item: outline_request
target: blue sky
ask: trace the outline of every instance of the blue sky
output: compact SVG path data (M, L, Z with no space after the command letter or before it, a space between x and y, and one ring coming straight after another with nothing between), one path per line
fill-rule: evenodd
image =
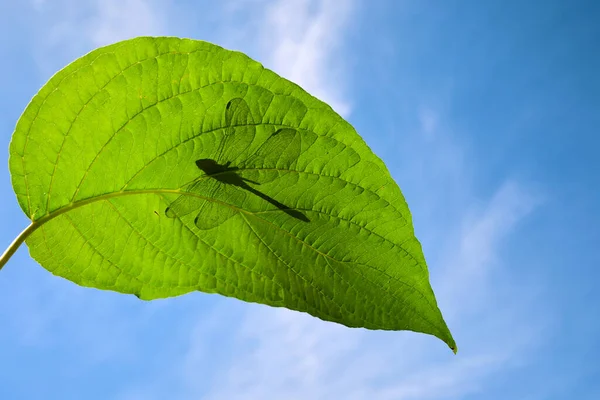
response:
M97 46L139 35L172 35L206 40L246 53L329 103L351 122L388 167L409 201L417 235L423 244L438 301L460 349L456 357L436 338L409 332L385 332L350 329L298 313L200 293L146 303L134 297L83 288L49 274L20 249L0 273L0 399L275 399L590 399L600 399L599 297L595 288L600 277L600 211L600 156L600 75L600 2L568 1L279 0L187 1L102 0L0 1L1 52L0 141L0 164L7 165L8 146L14 125L31 97L55 71ZM14 197L7 167L0 169L0 244L4 249L28 223Z

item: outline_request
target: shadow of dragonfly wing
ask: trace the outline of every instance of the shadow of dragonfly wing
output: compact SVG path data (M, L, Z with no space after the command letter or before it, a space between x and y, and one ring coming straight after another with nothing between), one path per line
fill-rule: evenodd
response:
M215 159L218 164L234 163L241 158L248 149L254 140L256 132L256 126L248 105L243 98L234 98L228 102L225 108L225 127L222 140L220 142Z
M192 212L196 213L194 223L199 229L206 230L216 227L235 215L237 211L226 204L231 202L241 195L227 189L225 184L219 180L205 178L215 173L222 173L231 163L235 163L249 148L255 137L256 127L248 105L243 98L233 98L226 104L224 114L225 119L223 135L214 154L214 160L204 159L213 161L205 166L196 162L196 166L206 174L184 188L185 192L166 208L165 213L168 218L184 217ZM227 203L214 200L218 191L226 191L218 197L229 199Z
M283 175L290 173L295 173L293 169L300 154L302 145L300 133L296 130L291 128L281 128L275 132L240 166L240 170L246 179L263 183L267 183L272 181Z
M236 168L235 175L228 178L232 181L229 183L235 185L261 198L290 216L308 223L310 221L303 213L288 206L249 185L249 183L257 185L271 182L279 178L283 175L296 172L291 168L293 168L301 152L301 138L300 134L297 130L290 128L281 128L275 132L257 149L255 153L246 160L239 169Z
M196 186L200 186L200 182L194 182L186 188L185 192L189 192L189 195L185 194L181 195L175 200L165 209L165 213L167 217L171 218L184 217L189 214L197 210L204 204L205 200L193 195L198 192Z
M185 190L186 193L181 195L165 209L165 213L168 218L182 218L191 214L195 215L194 223L199 229L204 230L211 229L223 223L237 213L236 208L229 203L235 204L240 199L241 195L231 188L227 188L224 183L218 181L213 179L201 180L188 185ZM215 193L217 189L225 193L220 196L228 199L227 203L216 199L209 193Z

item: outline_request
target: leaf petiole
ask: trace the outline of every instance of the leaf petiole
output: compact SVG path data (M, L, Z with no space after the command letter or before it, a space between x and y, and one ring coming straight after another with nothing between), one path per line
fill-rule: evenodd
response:
M5 251L0 257L0 271L3 267L17 250L20 246L27 238L28 236L38 228L40 224L36 222L32 222L27 228L22 231L8 247Z

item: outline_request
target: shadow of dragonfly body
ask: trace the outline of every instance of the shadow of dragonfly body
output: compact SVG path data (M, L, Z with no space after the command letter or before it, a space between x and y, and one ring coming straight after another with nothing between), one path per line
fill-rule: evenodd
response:
M203 158L195 161L196 167L204 173L185 188L186 193L180 196L166 208L165 213L169 218L182 217L195 211L196 215L194 222L199 229L210 229L219 225L237 213L239 209L229 206L224 202L208 200L220 194L219 198L235 197L237 193L227 188L237 188L257 196L291 217L309 223L308 218L301 212L285 205L250 185L260 185L260 183L244 178L239 174L246 169L263 169L267 167L273 170L289 167L299 157L301 146L301 139L296 129L282 128L271 134L259 148L251 154L247 154L255 135L255 125L247 105L243 99L235 98L228 102L225 111L225 127L223 136L213 158ZM234 162L239 166L232 166Z

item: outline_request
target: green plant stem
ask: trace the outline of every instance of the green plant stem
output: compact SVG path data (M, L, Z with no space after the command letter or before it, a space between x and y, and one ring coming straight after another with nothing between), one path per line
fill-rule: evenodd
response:
M27 238L39 225L38 223L32 222L26 229L21 232L9 246L6 250L0 257L0 271L7 262L17 250L20 246Z

